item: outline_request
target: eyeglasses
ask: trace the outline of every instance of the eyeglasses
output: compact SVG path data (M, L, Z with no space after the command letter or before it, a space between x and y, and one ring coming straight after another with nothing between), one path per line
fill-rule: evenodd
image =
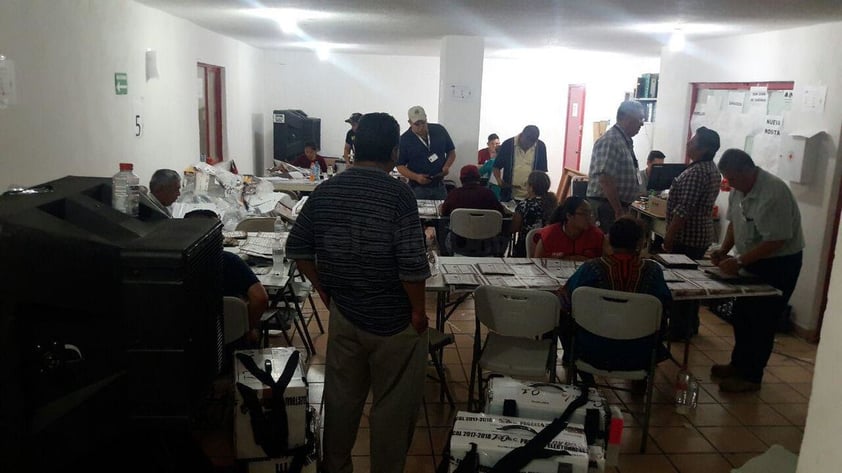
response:
M425 121L420 120L413 123L413 126L421 126L426 125L427 122Z

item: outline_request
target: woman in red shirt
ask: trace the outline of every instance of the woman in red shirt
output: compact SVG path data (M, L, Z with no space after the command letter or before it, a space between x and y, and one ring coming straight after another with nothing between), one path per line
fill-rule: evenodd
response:
M558 207L551 217L549 225L538 231L536 236L537 244L534 257L543 257L582 261L602 256L606 243L604 233L594 225L593 211L587 201L583 197L571 196L565 200L563 204Z

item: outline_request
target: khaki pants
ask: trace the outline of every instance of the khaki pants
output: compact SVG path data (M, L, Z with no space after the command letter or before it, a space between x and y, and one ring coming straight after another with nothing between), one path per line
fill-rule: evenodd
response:
M331 302L325 378L324 465L326 473L349 473L353 471L351 456L365 402L370 389L374 397L370 417L371 471L379 473L401 473L404 469L407 453L410 446L423 396L428 345L428 334L419 335L410 324L403 332L390 336L378 336L357 328L342 315L335 305Z

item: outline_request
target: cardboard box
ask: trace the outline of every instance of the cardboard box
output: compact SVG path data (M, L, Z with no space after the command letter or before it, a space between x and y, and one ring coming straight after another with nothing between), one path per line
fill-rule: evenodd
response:
M271 387L265 385L249 372L235 356L234 365L235 388L234 417L234 436L237 459L264 459L268 456L261 446L255 443L249 412L245 405L241 394L235 384L241 383L255 391L262 406L265 410L272 395ZM287 416L288 440L287 449L296 448L306 444L308 393L306 380L303 375L303 370L300 361L294 374L284 392L284 398ZM236 351L235 354L244 354L252 358L261 370L267 360L271 362L271 375L273 380L278 380L294 348L283 347L257 350Z
M510 418L460 411L456 416L450 439L450 471L454 472L462 460L471 449L472 444L476 444L481 468L490 468L513 449L524 445L551 422L534 419ZM589 464L588 449L582 425L569 424L567 428L556 436L545 448L545 450L558 451L558 455L547 458L531 460L520 472L535 473L588 473Z
M665 218L667 205L667 199L655 196L654 196L649 199L647 207L647 211L652 214L658 217Z
M560 416L568 406L579 396L581 391L578 386L524 381L506 377L492 377L489 381L486 393L485 412L492 415L503 415L505 401L510 400L516 402L516 416L521 417L551 421ZM590 388L588 396L588 402L573 413L569 422L576 424L584 424L588 408L598 410L600 417L600 436L604 441L607 427L608 411L608 405L603 396L596 389Z

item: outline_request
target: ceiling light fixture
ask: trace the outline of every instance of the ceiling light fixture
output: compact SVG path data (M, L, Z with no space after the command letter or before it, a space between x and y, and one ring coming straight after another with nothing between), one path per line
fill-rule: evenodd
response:
M333 14L328 12L288 8L258 8L260 9L249 10L255 15L274 20L285 34L298 35L302 33L298 24L312 20L318 20L330 18Z
M319 44L316 48L316 53L319 60L324 61L328 60L330 55L330 49L327 45L323 44Z
M668 47L670 51L675 52L680 52L684 49L686 42L686 38L684 32L678 28L673 31L668 43Z

